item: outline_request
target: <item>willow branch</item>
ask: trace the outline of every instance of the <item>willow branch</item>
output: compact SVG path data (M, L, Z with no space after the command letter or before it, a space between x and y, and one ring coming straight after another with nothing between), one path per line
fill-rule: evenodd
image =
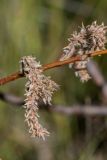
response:
M70 64L68 63L73 63L77 61L81 61L82 60L82 56L78 55L77 56L69 58L69 59L62 61L55 61L51 63L43 65L42 67L43 71L53 68L62 66L63 65ZM6 77L0 79L0 85L3 85L10 82L20 78L24 77L24 74L23 74L18 71L18 72L12 74ZM107 54L107 50L102 50L100 51L96 51L92 53L87 54L89 55L89 57L93 57L98 55Z

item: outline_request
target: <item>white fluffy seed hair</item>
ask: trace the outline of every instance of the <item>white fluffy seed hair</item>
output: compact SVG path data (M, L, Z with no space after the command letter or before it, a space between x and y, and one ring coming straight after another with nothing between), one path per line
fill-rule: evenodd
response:
M87 81L91 78L86 68L87 64L87 62L91 59L88 57L88 53L92 53L94 51L104 50L105 48L105 44L107 43L106 34L107 30L107 26L104 26L104 23L103 23L100 25L99 26L95 20L91 25L86 26L86 28L82 23L82 27L78 27L80 28L79 32L75 31L71 36L71 38L69 38L69 42L68 46L67 46L63 49L63 53L60 58L60 61L66 60L71 57L73 56L80 55L82 56L85 55L82 61L76 62L73 63L69 65L69 66L73 68L77 77L79 77L82 82Z
M45 136L49 136L49 132L44 128L43 127L39 122L39 116L38 114L39 104L42 100L44 104L51 104L52 96L55 90L56 91L59 87L55 82L50 79L50 77L46 77L43 73L40 63L35 60L37 59L31 56L25 56L24 58L23 56L20 62L21 66L20 68L22 73L23 72L28 80L25 86L25 96L26 96L24 108L25 108L25 120L27 123L29 127L29 133L30 133L32 137L40 137L44 140L45 140Z

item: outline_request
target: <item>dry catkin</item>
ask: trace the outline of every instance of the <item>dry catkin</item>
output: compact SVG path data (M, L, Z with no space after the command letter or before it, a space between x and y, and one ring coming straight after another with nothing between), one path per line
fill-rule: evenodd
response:
M42 101L46 104L51 104L52 94L53 96L54 91L58 89L58 85L48 77L47 77L44 75L39 62L37 62L35 58L31 56L25 56L24 58L23 56L20 62L21 66L21 72L23 72L28 80L25 86L25 96L26 96L24 108L25 108L25 119L29 127L29 133L31 133L31 136L34 137L42 137L44 141L45 140L45 136L48 136L49 134L49 132L44 128L43 127L39 122L38 107L39 109L39 102Z
M103 23L100 25L97 24L95 20L91 25L86 26L86 28L82 23L82 27L81 27L79 32L75 31L71 36L71 38L69 38L69 42L68 46L66 46L63 50L64 53L61 55L60 60L61 61L66 60L71 57L73 56L80 55L83 57L82 60L83 61L73 62L75 63L68 65L71 67L75 70L75 75L79 77L82 82L87 81L91 78L88 72L86 67L87 65L87 63L90 59L88 55L88 53L92 53L93 51L97 51L105 49L105 45L107 41L106 37L107 27L106 25L105 27Z

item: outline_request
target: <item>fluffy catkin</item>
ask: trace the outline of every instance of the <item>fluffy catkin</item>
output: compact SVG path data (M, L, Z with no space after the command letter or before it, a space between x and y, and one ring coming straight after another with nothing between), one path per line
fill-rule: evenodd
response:
M68 65L74 69L75 73L76 76L79 77L82 82L87 81L91 78L86 68L87 64L87 63L90 59L88 55L88 54L93 52L94 51L104 50L105 49L105 45L107 41L106 38L107 26L104 26L103 22L101 25L98 25L96 22L96 21L89 25L85 27L82 23L82 27L81 27L79 32L75 31L71 36L71 38L69 38L69 42L68 46L66 46L63 50L64 53L61 55L60 60L61 61L66 60L71 57L73 56L80 55L83 57L82 60L83 61L73 62L75 63Z
M39 109L39 102L42 101L46 104L51 104L52 94L53 96L54 91L58 89L58 85L48 77L47 77L44 75L39 62L37 62L35 58L31 56L25 56L24 58L23 56L20 62L21 66L21 72L23 72L28 80L25 86L25 96L26 96L24 108L25 108L25 120L27 123L29 127L29 133L30 133L32 137L42 137L44 141L45 140L45 136L48 136L49 134L49 132L44 128L43 127L39 122L38 107Z

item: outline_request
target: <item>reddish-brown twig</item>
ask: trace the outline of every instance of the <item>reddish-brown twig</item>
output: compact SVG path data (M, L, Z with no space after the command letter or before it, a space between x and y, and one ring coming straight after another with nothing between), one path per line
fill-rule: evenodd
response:
M42 68L44 71L48 69L49 69L61 66L67 64L72 63L78 61L80 61L82 58L82 56L77 55L77 56L69 58L69 59L62 61L55 61L51 63L43 65ZM12 74L6 77L0 79L0 85L3 85L10 82L23 77L25 76L22 74L18 71L18 72ZM92 57L99 55L106 54L107 54L107 50L103 50L99 51L96 51L92 53L89 53L89 56Z

